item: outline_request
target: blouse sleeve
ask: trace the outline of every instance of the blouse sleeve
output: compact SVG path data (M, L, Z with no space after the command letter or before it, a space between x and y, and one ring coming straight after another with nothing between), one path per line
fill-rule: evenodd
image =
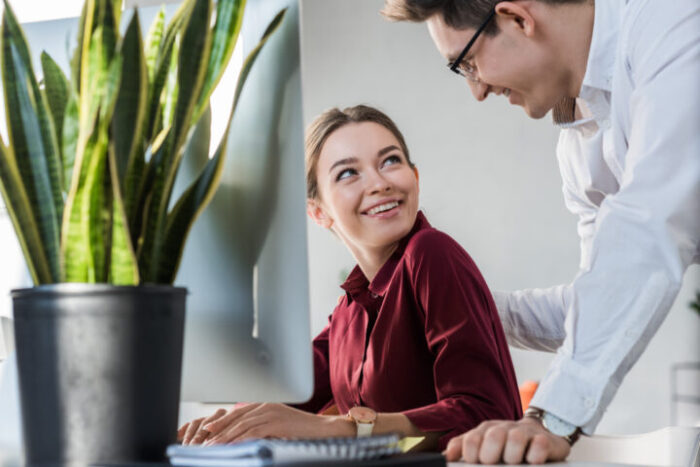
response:
M329 364L329 332L330 324L313 340L314 390L312 396L307 402L299 404L290 404L290 406L309 412L318 413L332 405L333 398L330 381Z
M513 367L503 332L493 300L484 280L468 254L450 237L436 230L418 233L412 240L410 264L412 283L416 301L424 313L426 341L434 357L433 373L437 402L432 404L403 412L416 427L425 432L440 431L446 433L439 439L442 450L451 438L473 428L483 421L490 419L519 419L522 414Z

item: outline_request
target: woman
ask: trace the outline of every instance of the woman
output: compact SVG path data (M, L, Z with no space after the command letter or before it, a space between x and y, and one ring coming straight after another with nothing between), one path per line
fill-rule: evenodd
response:
M418 208L418 171L412 163L402 134L388 117L372 107L358 106L342 110L332 109L319 116L308 129L306 141L307 186L307 213L316 223L340 237L358 263L342 286L345 292L324 329L314 341L315 390L309 402L294 406L279 404L249 404L183 425L179 434L184 443L214 444L261 437L309 438L397 432L405 436L426 437L421 449L443 449L451 438L490 418L518 420L522 415L512 363L493 300L485 282L469 255L449 236L432 228Z

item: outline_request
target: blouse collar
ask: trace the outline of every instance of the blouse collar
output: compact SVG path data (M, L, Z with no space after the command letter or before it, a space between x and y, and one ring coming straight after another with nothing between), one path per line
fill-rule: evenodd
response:
M368 290L376 297L383 296L390 283L397 266L404 255L407 245L411 238L419 231L431 227L422 211L418 211L416 220L410 232L400 240L396 249L385 263L381 267L374 278L370 283L358 265L356 265L349 275L346 280L341 286L346 292L352 296L356 296L363 291Z

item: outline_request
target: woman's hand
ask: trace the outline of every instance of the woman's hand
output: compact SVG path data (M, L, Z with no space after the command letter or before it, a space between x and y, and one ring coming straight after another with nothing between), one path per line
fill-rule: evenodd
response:
M225 409L218 409L215 413L208 417L204 417L198 418L181 426L178 431L177 438L183 445L200 444L204 442L212 433L202 429L203 426L218 419L227 413Z
M222 444L254 438L315 438L339 436L353 436L355 432L354 424L343 417L318 415L302 411L282 404L272 403L252 403L244 406L234 408L210 421L202 423L200 429L208 434L204 445Z

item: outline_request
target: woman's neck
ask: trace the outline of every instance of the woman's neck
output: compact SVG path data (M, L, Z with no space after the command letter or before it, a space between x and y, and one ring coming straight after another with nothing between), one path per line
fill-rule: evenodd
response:
M365 248L351 247L350 250L366 278L371 282L381 268L396 250L398 246L398 242L397 242L390 245L377 248Z

